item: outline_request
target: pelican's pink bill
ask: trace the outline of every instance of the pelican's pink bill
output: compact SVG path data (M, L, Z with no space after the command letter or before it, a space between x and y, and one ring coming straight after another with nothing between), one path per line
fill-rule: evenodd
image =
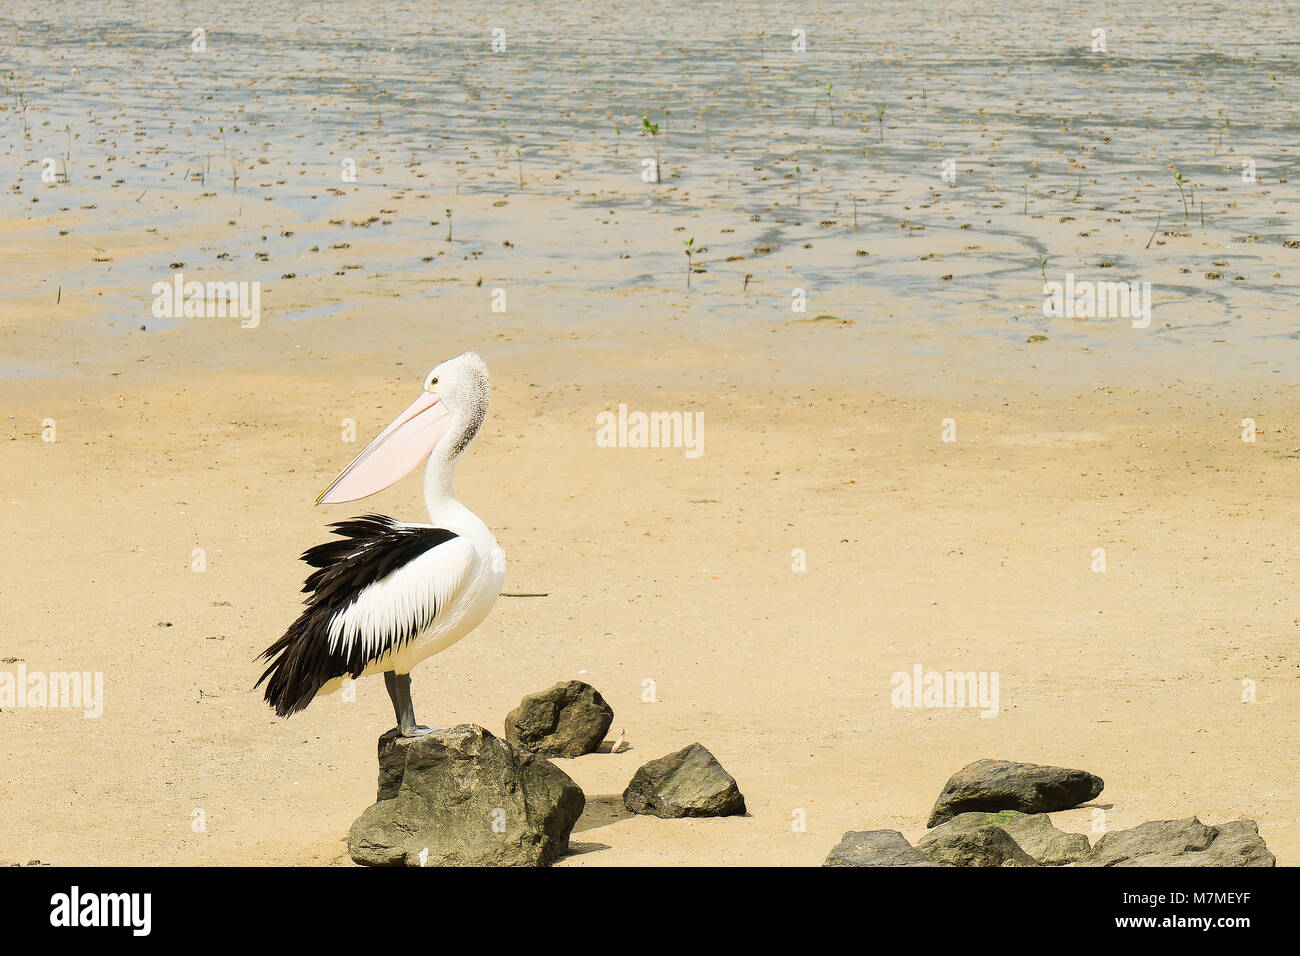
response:
M425 391L355 458L316 499L316 504L333 504L357 500L378 493L403 478L428 459L434 447L448 430L450 414L435 392Z

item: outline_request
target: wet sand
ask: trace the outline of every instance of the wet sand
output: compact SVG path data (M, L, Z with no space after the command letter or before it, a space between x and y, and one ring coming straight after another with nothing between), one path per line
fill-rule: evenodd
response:
M989 30L934 38L941 22L842 21L838 6L811 10L807 60L793 59L784 11L699 67L724 34L721 6L700 7L678 47L586 44L579 15L510 24L507 54L489 54L490 12L434 52L377 15L329 41L331 21L280 17L260 44L211 28L209 60L192 60L173 23L102 4L111 24L88 38L22 4L4 20L27 116L5 95L3 152L22 166L0 199L0 355L6 524L0 654L35 670L103 671L104 716L6 707L0 714L0 861L71 863L347 863L343 835L374 794L374 739L393 719L380 681L280 722L252 689L258 655L297 614L303 550L352 509L311 509L311 499L357 448L341 440L347 418L363 442L401 409L433 363L472 347L494 374L493 411L458 474L461 497L492 527L508 556L507 590L548 596L502 599L479 631L415 671L417 711L428 723L476 722L495 732L523 694L577 676L602 691L633 749L559 762L589 797L567 865L819 863L846 829L897 828L914 840L947 776L980 756L1084 767L1104 778L1108 829L1196 813L1205 822L1252 817L1281 864L1300 863L1300 827L1293 815L1297 718L1294 472L1298 461L1293 206L1285 179L1294 85L1263 12L1233 19L1212 3L1179 23L1115 20L1105 63L1087 61L1088 24L984 12ZM639 765L699 739L740 782L751 816L694 822L625 817L617 796ZM1152 324L1043 317L1042 281L1072 273L1152 282ZM915 667L1000 673L1000 713L891 707L891 675ZM623 403L634 409L704 411L704 453L596 446L596 416ZM262 282L261 322L151 315L152 285L180 273L190 280ZM661 122L664 183L640 182L642 111ZM420 518L419 482L410 479L359 509ZM63 127L90 111L73 136L68 182L40 183L41 156L64 157ZM1206 225L1184 217L1172 163L1206 200ZM662 10L616 15L604 36L637 37ZM1093 808L1055 815L1060 827L1086 831ZM1232 118L1220 146L1218 109L1232 89ZM1242 156L1257 158L1260 182L1240 181ZM358 183L337 175L347 155L358 158ZM700 265L685 289L687 237ZM791 312L792 289L806 289L808 312Z

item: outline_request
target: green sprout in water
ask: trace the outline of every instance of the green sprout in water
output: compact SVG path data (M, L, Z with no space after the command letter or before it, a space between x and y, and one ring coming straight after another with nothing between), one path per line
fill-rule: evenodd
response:
M883 118L885 114L885 106L883 100L877 108L877 113L879 128L880 143L883 144Z
M801 206L801 167L797 165L795 169L797 190L797 205Z
M445 213L448 223L448 228L445 242L450 243L452 240L452 210L449 208L445 208Z
M655 171L655 180L658 185L661 181L660 165L661 167L660 154L657 138L659 130L659 124L650 122L647 116L643 115L642 119L643 129L651 135L654 146L656 156Z
M834 127L834 113L833 92L832 83L826 83L826 92L828 103L828 110L830 117L830 124Z
M1184 220L1186 226L1188 213L1187 198L1183 188L1184 180L1180 172L1175 169L1174 174L1175 182L1179 190L1184 207Z
M688 261L686 277L686 286L689 290L691 281L691 274L693 270L694 238L692 237L684 242L684 251Z

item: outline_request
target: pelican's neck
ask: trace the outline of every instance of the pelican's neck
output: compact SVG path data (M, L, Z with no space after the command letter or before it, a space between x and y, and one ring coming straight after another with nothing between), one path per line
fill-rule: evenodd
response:
M453 525L468 512L456 497L454 487L455 472L460 455L477 434L485 415L487 402L456 412L451 426L434 447L427 464L424 482L424 493L427 510L434 525L454 530Z
M455 496L454 481L458 455L451 453L456 444L448 440L455 436L449 431L438 444L430 456L425 472L424 485L424 495L431 522L435 525L439 524L441 518L460 504Z
M454 488L455 469L460 455L477 434L485 418L489 402L489 384L484 370L472 387L451 404L453 418L450 426L436 444L427 463L424 484L426 506L433 524L454 531L456 522L468 519L470 523L482 524L456 498Z

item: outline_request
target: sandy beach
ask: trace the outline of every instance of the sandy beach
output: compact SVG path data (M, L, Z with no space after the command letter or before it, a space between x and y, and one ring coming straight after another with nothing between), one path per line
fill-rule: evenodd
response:
M576 11L506 21L507 49L491 53L492 8L432 14L424 36L401 27L402 3L359 16L332 5L261 4L262 36L245 16L207 25L205 53L195 53L188 5L97 4L102 27L87 37L71 9L22 1L0 16L4 187L0 194L0 414L5 548L0 550L0 669L103 674L102 712L0 705L0 864L348 864L347 826L375 797L375 740L394 720L378 678L281 721L254 690L260 654L299 612L304 549L325 539L327 522L370 511L424 520L416 478L360 504L313 509L316 494L409 400L436 363L475 348L492 368L492 410L456 478L461 497L496 533L510 570L503 596L481 628L413 673L421 719L496 732L523 695L575 677L601 691L631 749L557 761L588 797L563 866L818 865L846 830L895 829L914 841L948 776L983 756L1088 769L1107 784L1094 804L1052 815L1059 828L1093 834L1159 819L1254 820L1280 865L1300 864L1297 632L1295 473L1300 461L1294 164L1295 78L1286 58L1287 29L1262 6L1201 2L1189 27L1107 8L1098 24L1046 2L1020 18L980 3L955 33L937 8L901 27L895 9L812 3L796 25L778 4L758 4L741 37L725 4L693 7L670 44L641 41L668 6L614 8L600 31ZM692 821L630 815L619 796L638 766L699 740L740 783L749 815ZM894 707L891 677L915 669L999 674L998 709ZM620 408L702 415L701 450L600 446L597 416ZM1151 283L1149 316L1045 316L1044 286L1065 280ZM258 316L158 316L156 284L183 281L260 283ZM1109 52L1090 53L1090 30L1108 27ZM640 178L658 148L661 183ZM807 52L791 50L791 28L806 30Z

